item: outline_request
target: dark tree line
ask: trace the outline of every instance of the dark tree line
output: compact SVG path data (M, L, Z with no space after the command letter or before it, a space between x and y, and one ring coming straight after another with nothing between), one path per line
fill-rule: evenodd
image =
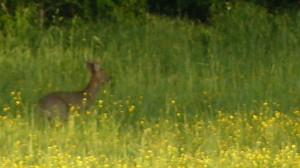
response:
M1 16L6 15L15 15L18 10L24 8L33 7L30 9L35 10L36 17L40 20L41 24L54 22L60 19L57 18L70 18L77 16L85 20L97 20L101 19L114 20L121 18L127 18L146 15L144 14L148 12L169 16L175 16L173 17L182 16L197 20L205 21L209 20L212 14L224 11L230 9L230 6L234 4L237 0L3 0L0 4L0 22L1 20ZM243 0L246 1L251 2L264 7L271 13L278 13L288 11L298 11L300 8L300 0Z
M230 8L237 0L148 0L149 11L166 15L176 16L181 15L189 17L187 18L198 19L204 21L208 20L213 13L217 12L215 13L221 12ZM261 6L266 8L270 13L278 13L288 11L296 11L300 9L300 0L245 0L243 1L254 3Z

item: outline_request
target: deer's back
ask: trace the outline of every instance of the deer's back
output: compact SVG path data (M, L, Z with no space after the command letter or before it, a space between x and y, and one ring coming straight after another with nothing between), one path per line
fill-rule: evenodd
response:
M58 100L63 102L67 104L68 105L72 105L76 106L77 105L81 105L84 97L82 92L55 92L50 94L49 94L45 96L40 99L38 104L42 106L45 105L52 105L56 104Z

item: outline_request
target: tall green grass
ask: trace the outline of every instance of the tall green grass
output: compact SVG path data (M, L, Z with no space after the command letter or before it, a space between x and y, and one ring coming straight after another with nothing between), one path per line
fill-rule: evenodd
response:
M274 16L267 13L264 9L244 3L239 3L228 12L215 17L211 26L195 23L187 20L150 16L142 23L135 22L86 24L75 18L70 24L63 27L52 26L45 30L33 27L26 19L26 15L31 15L26 10L20 11L20 15L10 19L0 34L0 107L2 134L2 162L19 167L38 165L42 167L53 167L66 165L70 167L90 166L95 168L99 165L110 167L126 165L130 167L196 167L200 166L219 167L237 167L242 160L251 162L248 167L263 165L272 166L280 165L280 159L277 164L276 159L293 156L288 165L293 165L298 158L299 137L296 131L298 127L300 81L299 77L300 47L300 40L299 36L300 22L299 14L293 17L282 15ZM35 121L30 118L35 113L35 105L39 97L47 93L60 90L73 91L84 87L89 77L84 60L100 58L103 68L113 77L112 82L104 87L91 110L82 115L74 114L67 125L57 125L44 130L35 127ZM261 155L268 158L259 158Z

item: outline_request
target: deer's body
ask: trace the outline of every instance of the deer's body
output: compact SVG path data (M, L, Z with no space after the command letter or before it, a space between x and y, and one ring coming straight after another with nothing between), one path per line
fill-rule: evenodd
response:
M77 109L84 110L89 107L97 95L102 85L110 80L109 77L104 70L102 70L97 62L87 62L87 66L91 74L91 78L87 86L84 90L80 91L70 92L56 92L48 94L41 98L38 102L38 110L41 115L49 119L53 119L53 118L57 117L64 121L68 120L70 108L73 107Z

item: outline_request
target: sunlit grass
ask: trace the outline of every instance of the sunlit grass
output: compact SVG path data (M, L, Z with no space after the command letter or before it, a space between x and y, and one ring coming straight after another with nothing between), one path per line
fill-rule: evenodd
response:
M117 101L125 103L121 106L114 101L90 110L82 114L75 113L70 115L70 120L64 124L59 124L40 129L30 117L18 117L0 116L2 130L1 135L1 167L130 167L276 167L280 166L291 167L300 167L299 143L300 137L299 131L300 127L300 110L293 110L293 116L287 115L280 111L272 110L269 105L273 102L261 102L260 108L246 111L240 111L229 114L218 111L216 116L209 119L204 119L211 116L187 116L188 111L181 111L172 116L161 118L154 122L147 120L135 121L133 125L123 124L116 118L133 112L133 106L125 104L131 99ZM173 101L167 102L172 111L181 106ZM99 104L104 104L104 100L98 100Z

